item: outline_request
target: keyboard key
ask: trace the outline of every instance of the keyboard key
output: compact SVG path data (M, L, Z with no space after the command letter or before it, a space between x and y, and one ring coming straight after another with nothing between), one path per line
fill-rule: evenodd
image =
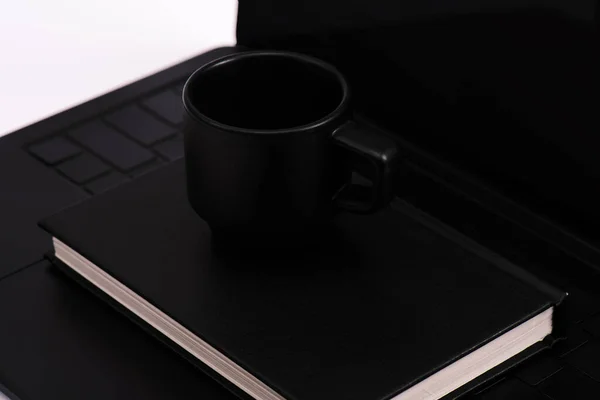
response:
M539 389L550 398L554 400L563 400L586 399L595 398L600 390L600 384L584 374L571 367L567 366L560 371L549 378L540 385Z
M536 389L530 386L529 386L515 378L510 377L505 379L504 379L490 388L474 396L475 399L480 400L507 400L505 399L514 400L542 400L546 398Z
M112 172L95 180L91 182L86 185L86 189L94 194L98 194L102 193L119 185L124 182L128 181L128 178L120 173L113 170Z
M596 341L591 341L569 354L565 358L568 363L598 381L600 381L600 342Z
M156 160L152 162L144 165L130 172L130 175L135 178L146 174L147 173L152 171L164 165L163 163L157 160Z
M82 150L64 138L60 137L56 137L29 147L29 151L46 163L51 165L56 164L68 158L70 158L80 153Z
M57 167L58 170L74 182L80 184L84 183L105 173L110 170L109 166L105 164L95 157L86 153L84 153L74 158L64 162Z
M147 146L169 137L176 133L176 130L153 116L149 113L136 105L130 105L115 112L105 117L107 121L123 131L127 135L141 143Z
M149 151L136 143L120 134L116 131L100 121L95 121L72 130L69 134L71 138L121 170L126 171L130 170L153 159L154 155Z
M516 369L514 375L527 384L534 386L538 384L550 376L558 371L563 367L563 363L557 358L547 352L535 356Z
M143 105L154 112L161 117L173 124L178 124L182 122L184 109L183 109L181 97L171 91L164 91L149 98L142 102Z
M170 140L160 143L153 148L160 154L170 161L173 161L180 158L184 156L184 149L183 140L179 139Z

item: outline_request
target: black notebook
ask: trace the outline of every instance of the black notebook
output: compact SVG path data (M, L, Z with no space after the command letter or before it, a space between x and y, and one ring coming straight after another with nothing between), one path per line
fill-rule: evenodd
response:
M159 171L66 210L41 223L53 236L55 255L63 269L204 370L213 375L241 397L263 400L404 400L455 397L551 344L555 306L562 300L562 293L398 199L385 209L373 215L338 214L335 219L330 241L321 247L301 252L245 258L214 254L210 245L210 229L187 205L183 162L178 162Z

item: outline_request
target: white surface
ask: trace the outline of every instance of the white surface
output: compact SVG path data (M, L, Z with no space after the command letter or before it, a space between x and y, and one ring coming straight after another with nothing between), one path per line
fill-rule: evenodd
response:
M212 48L235 43L235 25L237 13L237 0L114 0L92 1L70 0L2 0L0 16L0 136L66 109Z
M76 0L1 0L0 8L0 136L4 135L153 73L212 48L235 43L235 25L237 14L237 0L105 0L96 2ZM0 391L0 400L7 399Z

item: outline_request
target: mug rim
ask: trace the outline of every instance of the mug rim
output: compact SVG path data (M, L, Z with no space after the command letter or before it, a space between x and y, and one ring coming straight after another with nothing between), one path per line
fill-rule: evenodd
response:
M350 92L349 86L343 74L331 64L317 58L300 53L284 51L268 50L255 50L227 55L214 60L202 66L193 72L186 81L182 93L182 100L185 111L192 117L219 129L234 132L250 134L283 134L300 133L312 130L327 124L342 115L345 111L349 102ZM295 60L312 64L330 73L337 79L341 86L342 90L342 97L338 105L330 113L323 117L307 124L287 128L269 129L259 129L238 127L220 122L209 117L205 114L201 112L192 104L189 93L191 82L207 71L228 63L234 62L241 59L265 56L274 56L288 58Z

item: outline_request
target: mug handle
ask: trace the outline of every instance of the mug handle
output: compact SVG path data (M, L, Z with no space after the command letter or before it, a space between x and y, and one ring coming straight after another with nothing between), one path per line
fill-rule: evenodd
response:
M372 187L347 182L334 196L333 201L340 208L357 213L372 213L385 206L390 202L394 194L395 178L400 159L398 146L393 139L373 128L359 124L354 121L348 121L339 127L333 132L332 139L335 145L342 149L351 169L371 180Z

